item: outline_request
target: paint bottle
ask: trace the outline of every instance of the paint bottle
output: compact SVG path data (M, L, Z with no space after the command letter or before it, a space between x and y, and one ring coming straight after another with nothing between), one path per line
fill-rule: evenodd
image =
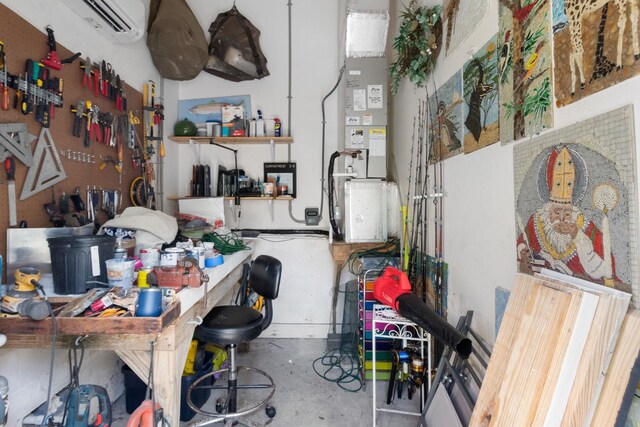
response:
M279 119L278 118L274 118L274 136L276 137L280 137L281 135L281 123Z
M265 135L265 124L262 116L262 112L261 110L257 110L258 116L258 118L256 122L256 132L255 136L260 137L264 137Z

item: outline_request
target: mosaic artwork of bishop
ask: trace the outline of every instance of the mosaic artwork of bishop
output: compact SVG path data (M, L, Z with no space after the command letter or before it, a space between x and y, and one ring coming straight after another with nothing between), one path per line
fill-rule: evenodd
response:
M637 228L637 197L635 185L633 114L631 106L622 108L541 136L528 143L514 146L514 172L518 267L521 272L530 272L544 268L612 287L633 294L634 306L638 303Z

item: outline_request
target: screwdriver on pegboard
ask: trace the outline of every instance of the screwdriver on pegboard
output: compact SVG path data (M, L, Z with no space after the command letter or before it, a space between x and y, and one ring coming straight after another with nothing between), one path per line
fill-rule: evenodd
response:
M4 72L3 80L0 84L2 86L1 97L1 104L3 110L9 110L8 93L8 73L6 63L6 54L4 48L4 43L0 40L0 71Z

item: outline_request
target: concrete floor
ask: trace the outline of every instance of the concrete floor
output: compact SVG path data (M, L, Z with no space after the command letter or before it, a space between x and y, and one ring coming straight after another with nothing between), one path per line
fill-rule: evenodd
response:
M372 401L372 381L367 382L366 389L355 392L345 391L333 382L327 381L315 373L313 367L314 360L324 355L326 348L326 339L276 339L266 338L256 340L250 343L249 352L238 354L238 365L254 367L263 370L273 377L276 384L275 394L270 403L276 408L277 414L269 426L277 427L302 426L308 427L321 426L371 426L373 418ZM419 400L417 395L411 400L405 398L395 400L390 406L384 403L387 381L378 381L377 396L378 406L414 412L419 412ZM376 426L402 427L417 425L419 418L415 416L378 412ZM113 404L113 427L124 426L128 417L125 411L124 396ZM250 415L250 419L260 422L268 420L263 410ZM203 409L213 412L216 400L212 397L204 404ZM205 418L197 414L190 422ZM344 387L357 387L356 383L349 383ZM189 422L182 422L180 426L188 426ZM219 426L223 424L218 423L210 425ZM317 365L319 371L322 365Z

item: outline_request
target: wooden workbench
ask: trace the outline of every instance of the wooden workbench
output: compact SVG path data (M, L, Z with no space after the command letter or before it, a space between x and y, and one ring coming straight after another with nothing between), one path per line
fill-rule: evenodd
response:
M154 397L161 406L171 426L180 426L181 376L194 330L199 320L204 316L231 291L241 278L243 264L249 261L252 251L246 250L224 257L225 263L212 269L205 269L210 278L205 306L204 287L184 288L178 293L180 302L167 309L159 318L57 318L56 348L69 348L77 338L82 337L85 349L112 350L144 381L148 380L151 357L151 343L154 343ZM54 324L51 318L39 321L22 318L0 318L0 332L8 337L4 349L50 348Z

